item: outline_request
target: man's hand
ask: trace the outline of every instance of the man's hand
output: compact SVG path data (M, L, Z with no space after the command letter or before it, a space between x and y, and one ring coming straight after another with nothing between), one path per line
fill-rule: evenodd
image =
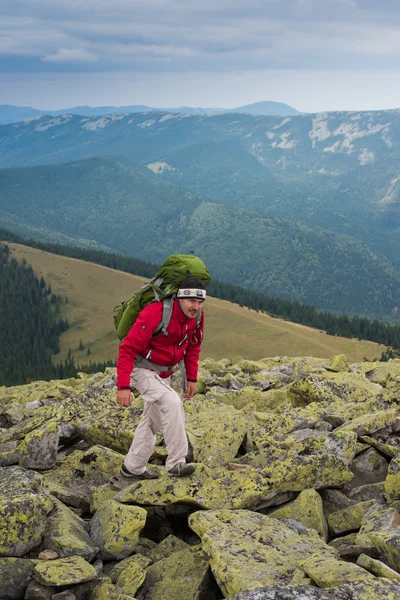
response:
M188 381L187 382L186 387L186 391L184 396L186 399L190 399L191 398L195 395L196 391L196 382Z
M130 406L132 402L132 398L131 391L128 389L117 390L117 397L116 399L118 404L122 406Z

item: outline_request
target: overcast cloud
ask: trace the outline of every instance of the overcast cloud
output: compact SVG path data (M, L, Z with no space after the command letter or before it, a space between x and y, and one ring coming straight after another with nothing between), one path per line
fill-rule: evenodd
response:
M397 0L226 0L64 0L14 0L0 6L0 103L32 105L42 108L56 108L76 104L150 104L154 106L181 104L236 106L265 99L283 101L303 110L339 109L361 108L360 101L371 108L400 106L396 81L400 49L400 8ZM272 85L265 86L263 80L267 73ZM239 75L246 84L246 91L237 80ZM62 100L58 98L60 89L64 90ZM95 89L85 85L89 80ZM240 93L235 93L234 81ZM196 98L192 93L199 87Z

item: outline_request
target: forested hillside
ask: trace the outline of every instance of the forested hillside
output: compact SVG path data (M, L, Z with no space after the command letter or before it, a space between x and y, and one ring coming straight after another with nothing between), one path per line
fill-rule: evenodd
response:
M161 262L168 254L193 252L203 257L217 279L269 295L313 305L318 308L335 312L396 319L400 295L400 272L386 259L371 252L367 246L348 236L310 226L292 219L267 217L212 201L164 181L142 167L128 167L115 160L98 157L64 164L22 169L8 169L0 171L0 223L23 234L63 243L68 240L77 244L94 245L153 262Z

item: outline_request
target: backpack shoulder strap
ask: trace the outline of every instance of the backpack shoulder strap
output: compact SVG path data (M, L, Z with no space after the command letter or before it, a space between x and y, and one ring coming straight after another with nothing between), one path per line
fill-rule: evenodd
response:
M161 334L163 334L169 337L169 332L168 334L167 329L171 319L174 302L176 295L172 294L163 300L163 310L162 319L160 323L157 327L152 336L153 338Z

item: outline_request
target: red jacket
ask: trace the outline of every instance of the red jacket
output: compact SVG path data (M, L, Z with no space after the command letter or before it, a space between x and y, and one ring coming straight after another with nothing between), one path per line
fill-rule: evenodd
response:
M169 337L161 333L152 339L152 335L162 320L163 302L154 302L146 306L141 312L128 334L120 345L117 364L117 375L118 389L130 387L130 375L133 369L135 358L140 355L145 357L151 349L151 355L148 360L160 366L176 365L184 358L187 379L192 382L197 380L198 365L204 326L204 313L198 328L196 326L196 319L186 317L180 307L179 300L175 299L170 322L167 329ZM165 378L171 375L171 371L159 373L160 377Z

